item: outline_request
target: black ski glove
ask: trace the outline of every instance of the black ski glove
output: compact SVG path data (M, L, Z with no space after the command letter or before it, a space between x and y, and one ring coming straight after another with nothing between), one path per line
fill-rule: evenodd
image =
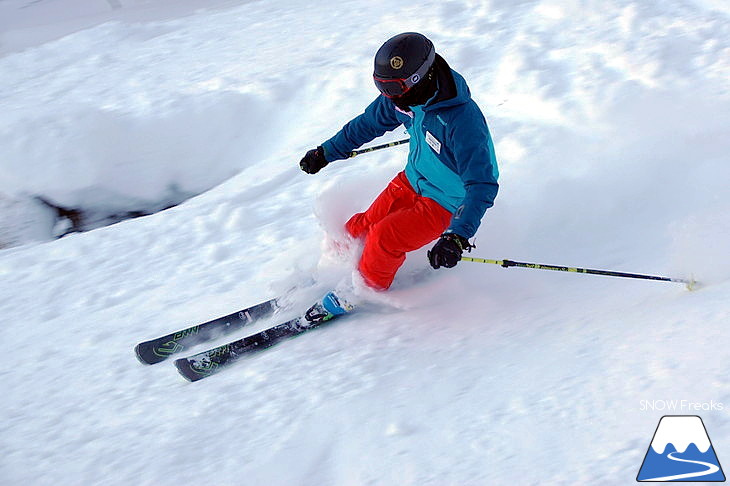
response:
M309 150L301 160L300 163L300 168L305 172L309 174L315 174L328 164L328 162L324 156L324 150L320 145L315 149Z
M454 233L444 233L433 247L427 254L430 263L433 268L437 269L442 266L448 268L454 267L460 260L464 250L470 251L472 247L469 243L467 239Z

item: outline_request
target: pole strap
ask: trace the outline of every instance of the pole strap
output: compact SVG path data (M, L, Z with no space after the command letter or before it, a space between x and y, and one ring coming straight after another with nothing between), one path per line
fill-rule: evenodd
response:
M499 265L505 268L515 267L568 272L617 277L682 283L686 285L689 290L694 290L697 286L697 282L693 279L684 279L632 273L572 267L532 263L521 262L509 260L496 260L468 257L462 257L461 260L466 261Z

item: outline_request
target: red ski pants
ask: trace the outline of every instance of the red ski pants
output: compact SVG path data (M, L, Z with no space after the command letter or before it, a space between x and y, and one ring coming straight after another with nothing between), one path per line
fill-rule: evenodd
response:
M433 200L419 195L415 192L406 177L404 172L400 172L374 201L366 211L352 216L346 224L346 229L351 236L365 239L364 249L359 262L358 268L365 281L369 286L378 290L385 290L389 288L397 271L405 261L406 253L420 248L438 238L450 225L452 214Z

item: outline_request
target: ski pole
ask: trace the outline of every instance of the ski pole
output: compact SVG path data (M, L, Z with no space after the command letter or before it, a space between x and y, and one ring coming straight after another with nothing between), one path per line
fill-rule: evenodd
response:
M351 158L361 154L370 152L399 145L409 142L409 139L400 140L384 144L363 149L355 150L349 153L348 157Z
M462 257L461 260L466 261L499 265L505 268L516 267L558 271L617 277L673 282L685 284L689 290L693 290L697 288L698 283L693 279L683 279L631 273L571 267L531 263L520 262L509 260L495 260L467 257Z

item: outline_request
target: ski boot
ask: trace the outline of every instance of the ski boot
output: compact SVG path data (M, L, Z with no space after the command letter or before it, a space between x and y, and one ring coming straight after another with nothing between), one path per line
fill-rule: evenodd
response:
M353 310L354 306L338 296L333 292L328 292L322 299L307 310L301 323L302 327L308 327L328 321L336 317L347 313Z

